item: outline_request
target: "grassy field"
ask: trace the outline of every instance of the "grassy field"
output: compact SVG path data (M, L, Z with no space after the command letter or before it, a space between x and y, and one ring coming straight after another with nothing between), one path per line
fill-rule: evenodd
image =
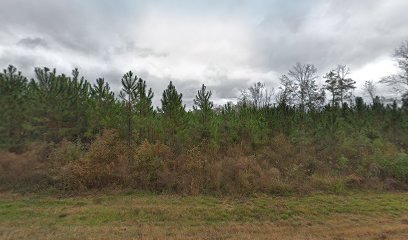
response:
M47 195L25 195L6 193L0 193L0 239L339 239L408 239L408 193L355 193L344 195L316 195L301 197L288 197L256 196L245 198L185 197L181 196L144 194L140 193L94 194L69 198L60 198Z

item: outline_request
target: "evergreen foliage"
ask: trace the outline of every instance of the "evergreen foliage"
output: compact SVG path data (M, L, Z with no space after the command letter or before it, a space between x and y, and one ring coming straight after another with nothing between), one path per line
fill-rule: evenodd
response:
M173 190L180 186L175 179L183 179L185 188L189 183L192 192L198 192L207 185L222 192L221 185L214 184L223 176L232 181L253 181L263 181L262 176L275 176L270 171L277 171L282 181L311 178L317 174L349 175L354 174L370 180L374 175L379 182L392 178L408 185L408 164L407 160L408 140L408 107L406 95L396 95L394 101L388 103L378 96L373 82L366 82L365 89L370 100L367 104L362 97L352 97L356 82L349 77L349 70L346 66L340 65L325 75L325 85L319 89L317 70L314 65L297 63L287 74L282 76L280 91L274 95L276 102L272 100L273 89L268 91L264 83L258 82L243 91L240 101L236 104L230 102L222 106L214 106L211 91L203 84L193 100L194 105L192 110L187 111L180 93L171 81L162 95L160 108L153 109L153 90L147 87L146 82L130 71L121 78L122 88L117 98L105 79L99 77L93 85L79 74L78 69L74 69L70 77L48 68L36 68L30 81L11 64L0 75L0 148L12 152L21 153L32 143L60 144L66 141L74 142L93 152L76 162L52 162L52 166L61 164L61 171L79 171L74 174L81 174L92 169L90 158L104 159L104 163L98 163L98 168L109 173L109 179L118 184L125 180L119 174L136 174L138 181L144 176L149 179L148 188ZM385 83L391 86L404 84L406 65L406 46L404 45L395 53L402 73L391 77ZM97 154L109 148L100 138L109 128L119 132L110 132L109 145L114 143L120 154L108 152L116 160L108 164L109 159ZM225 169L227 162L241 175L237 176ZM251 183L240 182L244 189L251 189ZM325 101L325 91L331 95L330 101ZM157 156L152 151L156 149L164 154ZM223 162L212 162L208 159L223 159ZM165 183L157 181L165 177L170 180ZM239 155L239 163L230 160ZM254 174L251 178L244 174L249 171ZM127 155L127 165L123 160L123 155ZM189 171L196 171L194 176L188 175ZM147 151L144 155L135 151ZM126 143L127 148L123 148L122 141ZM96 143L99 148L89 146ZM153 169L153 173L144 168ZM268 169L267 173L260 170Z

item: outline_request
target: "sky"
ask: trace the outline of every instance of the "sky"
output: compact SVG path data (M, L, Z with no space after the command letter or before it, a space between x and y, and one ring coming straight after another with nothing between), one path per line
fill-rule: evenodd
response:
M205 1L187 0L58 0L0 0L0 67L5 68L11 63L28 76L32 76L34 67L56 68L59 73L69 73L76 67L91 82L100 77L104 77L116 92L120 90L120 80L124 73L131 70L146 81L155 93L154 104L159 104L162 92L172 80L188 107L202 83L213 91L213 99L216 104L222 104L228 101L235 101L240 91L259 81L264 82L268 87L278 89L279 77L284 74L297 62L315 64L321 77L338 64L344 64L350 67L353 77L360 88L368 80L376 81L397 71L396 64L392 58L393 50L408 38L408 0L226 0L209 0ZM378 85L379 92L385 91L382 86ZM361 90L356 90L356 95L361 94Z

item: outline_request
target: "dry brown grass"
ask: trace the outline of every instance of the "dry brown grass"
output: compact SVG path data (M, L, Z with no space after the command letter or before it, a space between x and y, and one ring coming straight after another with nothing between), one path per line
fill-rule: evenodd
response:
M278 223L224 224L221 226L198 226L188 227L169 225L164 226L144 225L133 225L125 224L121 225L97 227L77 226L60 226L47 230L41 227L27 227L23 229L16 227L12 227L5 230L3 226L0 226L0 238L9 240L14 239L269 239L284 240L289 239L304 240L331 239L335 240L358 239L368 239L379 240L383 239L398 240L404 240L408 239L408 224L401 220L383 218L379 219L370 219L366 220L362 223L357 223L352 219L345 219L341 215L342 221L337 218L328 219L326 223L316 223L293 224L288 222Z

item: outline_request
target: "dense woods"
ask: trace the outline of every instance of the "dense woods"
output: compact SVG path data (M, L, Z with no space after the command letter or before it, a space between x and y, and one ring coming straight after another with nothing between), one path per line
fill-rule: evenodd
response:
M198 87L192 110L187 110L183 102L183 96L171 81L161 96L161 104L156 108L152 105L153 91L148 86L149 82L130 71L121 78L122 88L119 94L114 93L105 79L99 78L94 83L86 79L75 69L68 75L58 73L55 69L35 68L35 78L29 79L10 64L0 75L0 183L2 188L35 190L52 188L63 191L78 191L107 188L131 188L159 192L172 192L194 194L247 194L257 192L282 194L318 191L337 192L349 189L377 189L400 190L408 188L408 41L396 50L394 57L401 71L385 78L378 83L368 82L364 85L365 98L353 94L356 81L350 77L350 69L344 65L338 65L319 78L315 65L298 63L280 78L281 86L274 92L260 82L242 91L238 102L217 106L212 102L212 90L204 85ZM376 89L388 86L396 91L392 101L382 98Z

